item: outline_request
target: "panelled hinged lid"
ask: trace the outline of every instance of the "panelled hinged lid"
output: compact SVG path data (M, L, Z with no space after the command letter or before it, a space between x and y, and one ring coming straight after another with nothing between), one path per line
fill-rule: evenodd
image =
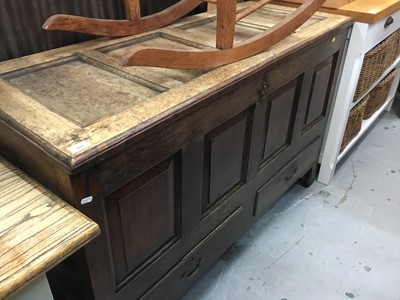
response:
M167 27L139 35L116 39L106 38L70 46L0 63L0 116L5 128L12 127L35 145L43 149L71 172L106 153L109 149L162 120L172 113L178 112L226 86L263 67L283 55L293 51L350 22L348 17L317 13L288 37L266 51L250 58L218 68L205 70L177 70L148 67L122 67L117 60L132 47L146 46L185 49L205 49L214 47L215 39L215 15L213 11L203 14L185 18ZM262 31L267 30L290 13L294 9L273 5L268 5L236 23L235 44L247 39ZM237 7L248 6L246 2Z

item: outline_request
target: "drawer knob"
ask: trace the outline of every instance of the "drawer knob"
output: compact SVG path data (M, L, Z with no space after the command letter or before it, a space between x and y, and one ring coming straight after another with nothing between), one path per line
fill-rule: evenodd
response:
M283 179L285 179L285 183L286 182L290 181L293 177L297 175L297 167L293 167L295 168L292 168L292 170L291 174L287 176Z
M189 271L183 273L181 277L184 278L190 278L192 277L199 271L201 262L202 260L201 256L200 258L198 258L197 262L193 269ZM194 261L194 257L192 257L192 261Z
M391 25L394 21L394 18L391 16L389 16L386 20L385 25L384 23L384 28L386 28Z

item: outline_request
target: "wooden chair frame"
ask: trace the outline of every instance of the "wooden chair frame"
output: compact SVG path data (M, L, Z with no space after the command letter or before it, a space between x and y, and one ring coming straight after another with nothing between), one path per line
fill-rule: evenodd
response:
M180 1L173 5L157 13L145 17L141 17L140 4L140 0L124 0L125 8L126 20L118 20L100 19L61 14L54 15L47 19L43 25L43 29L48 30L57 30L78 32L88 34L103 36L112 36L117 37L133 35L159 28L167 25L182 17L194 9L201 4L204 0L186 0Z
M282 40L305 22L321 7L325 0L307 0L290 15L269 29L243 42L234 45L235 26L236 22L269 2L271 0L261 0L236 14L236 0L204 0L216 4L217 16L216 49L206 50L179 50L147 47L135 46L122 57L121 62L124 66L146 66L181 69L199 69L215 67L235 62L261 52ZM105 20L66 15L54 15L47 20L43 27L48 30L64 30L108 36L126 36L140 33L167 25L180 18L200 4L203 0L183 0L158 13L141 18L140 13L140 0L125 0L125 7L127 20Z

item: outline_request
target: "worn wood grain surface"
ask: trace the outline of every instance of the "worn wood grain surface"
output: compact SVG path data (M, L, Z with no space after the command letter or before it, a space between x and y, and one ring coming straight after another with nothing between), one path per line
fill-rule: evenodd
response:
M99 226L63 201L46 190L0 156L0 299L7 297L40 275L47 271L94 238L99 232Z
M194 70L194 71L144 67L122 67L117 61L130 49L143 46L178 47L186 49L208 49L215 46L215 30L210 32L209 27L216 27L215 12L208 12L181 20L168 27L144 34L118 39L101 39L57 49L18 59L0 63L0 93L1 121L12 127L42 148L52 157L71 170L84 167L117 145L139 132L155 126L171 113L177 114L220 89L220 87L233 83L282 56L297 50L342 26L346 26L351 20L347 17L318 13L288 37L266 51L236 63L213 69ZM267 6L248 16L237 23L234 43L238 43L270 28L291 13L294 9L268 4ZM249 6L252 2L245 2L238 5L238 9L243 9ZM134 89L124 84L130 82L142 86ZM130 98L120 102L122 94L129 94ZM83 69L76 66L87 64ZM85 68L85 75L79 72Z

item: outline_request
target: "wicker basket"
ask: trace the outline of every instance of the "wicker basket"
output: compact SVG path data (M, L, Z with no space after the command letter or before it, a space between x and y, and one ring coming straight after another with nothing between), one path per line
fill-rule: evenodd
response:
M368 100L364 110L363 119L367 119L371 117L385 102L389 94L390 90L393 80L397 73L397 69L394 69L369 93L369 100Z
M342 141L341 148L340 146L340 151L342 151L353 138L357 135L361 128L363 117L363 115L364 109L369 97L369 95L368 95L355 106L350 111L346 127Z
M356 90L354 97L354 102L365 93L371 86L384 72L395 60L399 54L400 50L400 30L398 30L365 54L364 59L359 78Z
M386 39L388 39L388 47L389 45L387 56L386 64L383 66L384 70L391 66L392 63L396 60L400 53L400 30L398 30Z
M400 29L396 31L393 36L394 36L393 49L393 60L395 61L400 55Z
M396 42L396 44L394 46L395 52L394 50L395 54L395 58L396 60L398 56L399 58L400 52L400 30L399 28L396 32L397 37Z

